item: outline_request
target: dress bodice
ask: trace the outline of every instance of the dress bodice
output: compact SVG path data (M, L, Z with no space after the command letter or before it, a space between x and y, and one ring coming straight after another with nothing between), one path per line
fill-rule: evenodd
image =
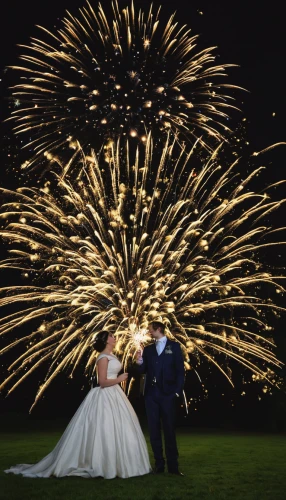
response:
M117 378L118 374L122 367L122 366L119 360L113 355L104 354L100 354L97 359L96 362L98 362L101 358L105 357L108 359L107 374L107 379L113 379Z

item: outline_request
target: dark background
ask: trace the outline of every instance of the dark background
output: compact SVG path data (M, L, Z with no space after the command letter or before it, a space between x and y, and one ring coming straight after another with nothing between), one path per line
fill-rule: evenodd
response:
M167 19L176 8L178 24L188 24L194 34L200 34L199 48L217 45L218 63L233 63L240 66L229 70L229 82L246 88L249 92L239 93L238 103L242 110L241 115L236 115L230 126L235 129L246 116L246 133L249 144L249 151L257 151L277 142L285 140L285 114L286 110L285 85L285 22L283 2L263 2L252 0L245 2L218 1L156 0L154 6L163 5L160 18ZM187 374L187 386L188 399L192 398L189 416L185 417L182 408L180 412L180 421L189 425L201 426L277 430L285 430L285 393L276 391L263 393L263 387L251 383L248 373L241 376L239 367L234 377L237 381L235 391L216 373L206 374L207 385L203 388L194 373ZM11 1L1 6L1 55L0 70L2 103L1 110L1 120L9 116L8 86L17 82L18 75L6 67L17 63L17 57L22 51L16 44L28 44L30 36L39 36L36 24L42 25L52 31L59 27L66 8L76 16L77 9L83 5L83 0L51 0L47 2ZM46 396L36 407L31 418L70 416L88 390L88 380L79 375L73 381L60 376L47 392ZM2 146L1 185L15 187L19 185L19 174L12 168L18 165L21 154L8 123L2 126L3 141ZM13 412L27 412L33 401L41 372L24 384L7 399L1 398L2 414ZM284 178L286 146L281 146L266 155L267 183ZM286 362L285 334L282 321L276 323L279 357ZM143 411L141 398L133 390L133 401L139 412ZM148 8L149 1L135 1L135 6ZM102 0L103 8L110 1ZM118 5L123 6L127 3L120 1Z
M264 147L272 143L285 140L285 111L286 107L285 86L285 19L282 1L262 2L255 0L236 3L222 0L216 2L201 0L179 0L175 2L170 0L153 1L155 7L162 5L160 18L167 20L176 8L177 12L176 20L181 24L187 24L192 30L192 34L200 34L199 47L217 46L218 62L239 64L240 68L229 70L231 83L242 86L251 93L240 96L244 102L242 110L250 121L250 137L255 148ZM60 21L67 9L76 15L78 8L84 4L84 0L37 2L30 0L22 2L12 0L1 6L1 68L17 63L17 57L22 51L16 44L27 44L31 36L39 36L40 34L35 25L39 24L51 30L60 26ZM7 75L2 75L2 85L5 90L8 84L16 81L17 73L10 76L10 70ZM149 0L135 0L135 5L148 10ZM109 0L102 0L103 7L109 4ZM120 4L124 6L126 2L120 0ZM3 115L7 111L4 104ZM271 113L277 113L274 118ZM96 5L95 0L91 5Z

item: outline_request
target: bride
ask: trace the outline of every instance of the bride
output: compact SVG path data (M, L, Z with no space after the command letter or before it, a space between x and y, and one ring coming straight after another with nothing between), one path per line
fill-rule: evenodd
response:
M118 384L126 380L129 374L125 373L118 376L118 373L121 369L121 363L112 353L116 340L110 332L102 331L96 337L94 344L94 349L100 353L96 362L98 382L99 386L91 389L73 417L61 438L52 452L35 465L21 464L17 465L4 472L9 473L20 474L26 477L41 477L46 478L52 476L61 477L66 476L95 477L99 476L108 479L117 477L125 478L147 474L151 471L146 442L137 417L129 401Z

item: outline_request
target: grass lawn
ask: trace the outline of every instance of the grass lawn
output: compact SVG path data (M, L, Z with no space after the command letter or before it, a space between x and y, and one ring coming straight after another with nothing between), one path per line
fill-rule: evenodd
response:
M0 433L0 498L4 500L120 500L144 500L186 499L199 500L209 499L232 500L286 500L286 435L249 434L208 431L197 431L185 429L178 429L178 440L180 455L180 470L186 475L180 478L167 473L160 475L149 475L137 478L108 480L98 479L65 478L33 479L4 474L3 470L16 463L34 463L52 450L62 431L48 430L44 432L44 422L43 431L39 430L11 433Z

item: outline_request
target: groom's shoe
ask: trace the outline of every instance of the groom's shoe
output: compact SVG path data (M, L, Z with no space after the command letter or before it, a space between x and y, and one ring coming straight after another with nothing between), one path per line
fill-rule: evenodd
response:
M184 474L178 470L177 469L171 470L173 469L167 471L171 474L172 474L180 476L184 476Z

